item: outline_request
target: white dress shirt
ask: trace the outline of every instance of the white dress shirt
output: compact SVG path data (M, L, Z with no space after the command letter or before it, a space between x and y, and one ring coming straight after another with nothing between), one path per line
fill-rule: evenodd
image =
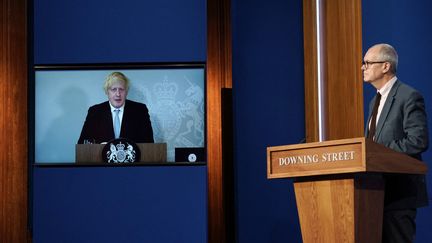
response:
M112 117L112 123L114 127L115 119L115 110L118 109L120 110L119 113L120 127L121 128L122 121L123 116L124 112L124 108L125 104L122 105L124 106L117 108L116 108L110 104ZM120 133L121 131L121 129L120 129Z

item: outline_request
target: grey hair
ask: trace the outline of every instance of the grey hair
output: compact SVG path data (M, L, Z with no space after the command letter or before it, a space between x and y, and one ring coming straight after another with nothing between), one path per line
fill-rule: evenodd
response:
M380 60L385 61L390 63L390 71L394 74L396 74L397 70L398 62L398 55L396 51L391 45L387 44L379 44L375 46L377 46L381 49L379 49Z

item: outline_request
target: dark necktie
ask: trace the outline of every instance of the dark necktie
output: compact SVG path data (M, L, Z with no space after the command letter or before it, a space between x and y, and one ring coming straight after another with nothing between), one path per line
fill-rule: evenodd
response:
M369 139L373 139L375 134L376 128L376 124L378 109L380 103L381 95L378 91L376 97L372 113L370 126L368 136Z

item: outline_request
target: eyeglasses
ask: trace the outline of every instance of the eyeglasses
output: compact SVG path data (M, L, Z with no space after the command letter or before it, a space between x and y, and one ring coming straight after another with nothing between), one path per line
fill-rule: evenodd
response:
M366 69L370 68L368 67L374 64L380 63L384 63L388 61L363 61L362 64L363 67L364 65L365 69Z

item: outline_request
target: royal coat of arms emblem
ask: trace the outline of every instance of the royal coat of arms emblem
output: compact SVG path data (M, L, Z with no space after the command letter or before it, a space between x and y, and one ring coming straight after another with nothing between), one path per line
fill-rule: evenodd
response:
M135 143L129 140L120 138L121 139L116 139L111 141L107 143L102 151L102 156L105 162L110 163L133 163L139 161L140 157L140 153L139 149Z

